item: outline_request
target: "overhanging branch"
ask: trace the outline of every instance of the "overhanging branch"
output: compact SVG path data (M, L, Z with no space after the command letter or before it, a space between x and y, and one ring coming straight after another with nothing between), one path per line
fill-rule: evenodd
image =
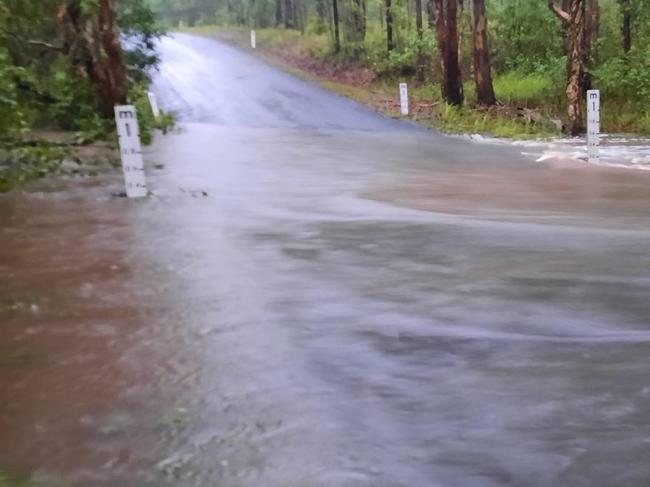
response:
M551 11L561 20L566 23L569 23L571 19L569 13L568 13L563 10L556 4L554 0L548 0L548 6Z

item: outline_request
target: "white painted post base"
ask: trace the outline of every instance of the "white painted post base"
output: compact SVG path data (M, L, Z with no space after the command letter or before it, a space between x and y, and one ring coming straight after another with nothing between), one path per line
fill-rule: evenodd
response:
M400 91L400 102L401 114L405 116L409 114L408 88L406 83L400 83L399 87Z

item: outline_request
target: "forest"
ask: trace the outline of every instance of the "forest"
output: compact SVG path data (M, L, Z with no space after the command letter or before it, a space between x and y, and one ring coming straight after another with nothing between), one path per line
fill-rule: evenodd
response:
M561 127L567 134L578 135L585 130L584 95L589 88L600 89L604 100L604 129L613 132L650 133L650 13L650 4L642 0L216 0L147 0L158 16L170 29L183 29L203 33L223 32L241 26L240 44L246 45L246 29L257 29L260 49L274 49L278 53L295 53L294 66L301 67L318 61L337 74L334 79L356 78L347 74L363 69L370 74L355 82L362 90L341 87L341 91L365 102L370 96L365 91L386 94L394 92L397 81L408 81L416 100L421 101L419 113L422 119L433 118L433 124L454 131L487 131L498 135L551 134ZM315 72L329 70L322 67Z

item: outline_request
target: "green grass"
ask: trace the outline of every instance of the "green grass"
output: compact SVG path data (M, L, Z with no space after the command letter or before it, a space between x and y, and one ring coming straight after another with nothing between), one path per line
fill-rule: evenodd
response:
M555 89L554 83L551 77L547 75L533 74L524 75L517 72L511 72L495 77L494 82L495 93L498 100L507 105L513 105L521 107L535 108L544 106L549 104L549 98L553 98L553 94Z

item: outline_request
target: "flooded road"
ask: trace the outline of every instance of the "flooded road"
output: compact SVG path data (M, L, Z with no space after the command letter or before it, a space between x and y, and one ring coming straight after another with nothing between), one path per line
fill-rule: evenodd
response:
M162 41L163 65L154 85L162 104L180 110L181 131L158 139L145 155L152 199L132 202L109 197L121 187L117 173L85 181L48 181L0 199L0 265L0 471L32 479L37 485L120 486L641 486L650 484L650 247L650 175L644 171L580 167L557 160L534 163L515 147L474 144L377 117L356 105L288 77L231 48L187 35ZM304 100L296 105L273 88L281 77ZM217 95L238 86L247 95ZM249 71L250 77L232 78L237 69ZM265 93L276 102L264 106Z

